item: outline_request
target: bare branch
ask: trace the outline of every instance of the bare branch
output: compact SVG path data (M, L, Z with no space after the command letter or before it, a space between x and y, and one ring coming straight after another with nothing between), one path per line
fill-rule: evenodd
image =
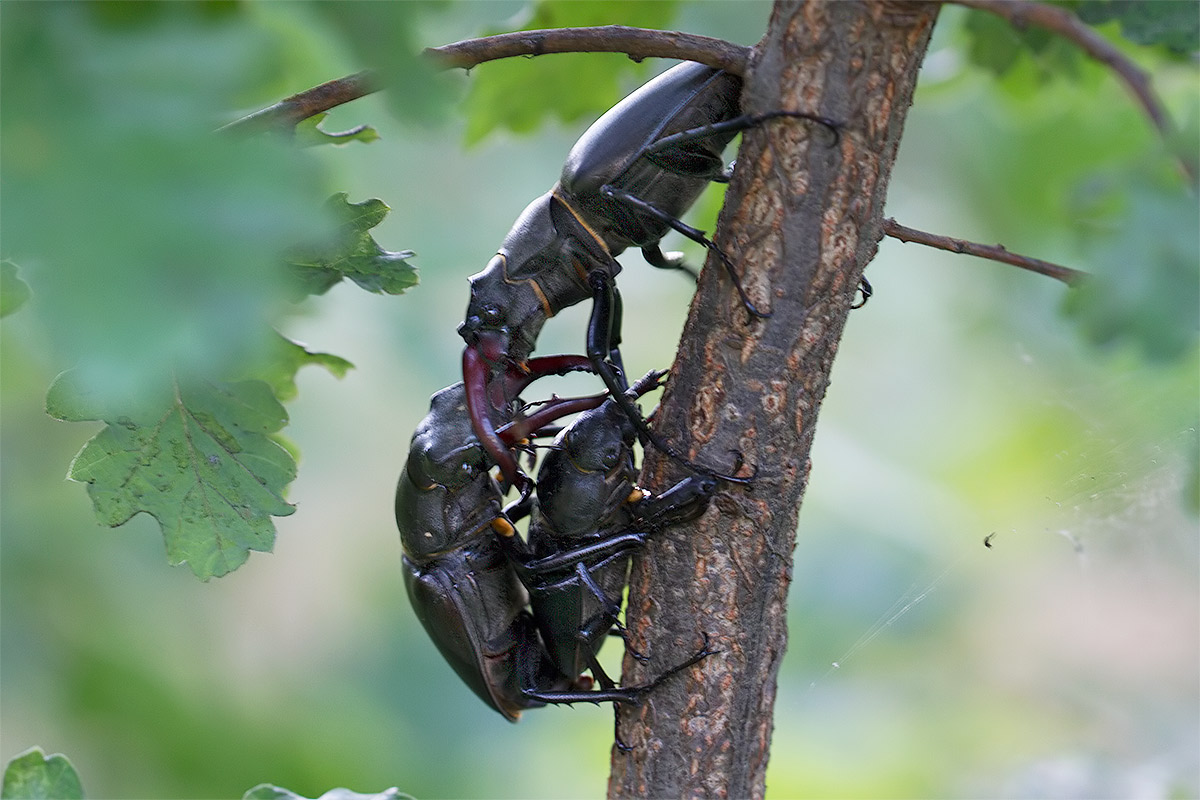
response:
M719 39L687 33L610 25L600 27L548 29L516 32L462 41L424 50L425 54L441 67L470 69L486 61L519 56L535 56L553 53L580 52L604 52L625 53L635 62L650 57L663 57L700 62L739 75L744 74L750 48Z
M638 62L651 56L697 61L744 76L750 48L720 39L680 32L612 25L599 27L543 29L476 38L427 49L423 53L442 69L462 68L468 70L484 62L506 58L570 52L619 52ZM1173 126L1146 73L1101 36L1067 10L1030 0L944 0L999 15L1018 27L1034 24L1051 30L1078 44L1086 53L1113 69L1129 88L1157 129L1169 140ZM221 132L248 133L275 127L290 127L302 120L378 90L378 77L368 70L308 89L220 128ZM1178 156L1184 172L1195 182L1198 169L1193 161L1183 155Z
M217 132L225 133L248 134L275 128L291 128L301 121L322 112L380 90L376 75L370 71L363 71L358 73L328 82L293 95L277 103L222 126Z
M904 226L896 222L894 218L886 218L883 224L883 230L885 234L906 243L912 242L952 252L971 255L1008 264L1057 279L1070 286L1074 286L1087 277L1088 273L1042 260L1013 253L1001 245L984 245L969 241L926 232Z
M437 67L470 69L484 62L512 57L574 52L604 52L623 53L635 61L656 57L696 61L739 75L744 74L750 48L719 39L693 34L612 25L586 28L567 28L525 31L465 40L422 51ZM379 90L378 76L370 71L363 71L298 93L275 104L225 125L218 131L239 134L259 132L275 127L290 128L304 119Z
M1047 29L1075 43L1090 56L1112 69L1125 84L1164 139L1170 142L1174 135L1174 127L1161 101L1153 89L1149 76L1111 43L1067 9L1031 0L943 0L997 15L1009 21L1014 27L1023 28L1031 24ZM1197 166L1191 158L1177 153L1182 169L1194 183L1197 178Z

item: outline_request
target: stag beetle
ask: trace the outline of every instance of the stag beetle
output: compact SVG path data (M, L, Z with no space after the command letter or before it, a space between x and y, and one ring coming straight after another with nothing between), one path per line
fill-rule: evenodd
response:
M638 702L665 678L711 654L706 649L644 686L592 690L579 673L563 674L549 657L526 605L527 596L503 540L516 537L512 522L501 509L502 491L490 473L492 461L476 439L466 410L465 387L460 383L434 394L429 413L417 428L397 488L395 511L402 542L405 585L415 612L439 650L461 678L485 702L513 722L525 708L576 702ZM496 434L502 441L513 444L563 416L600 405L605 396L552 400L527 416L519 414ZM529 361L525 374L509 373L505 376L506 391L514 394L537 377L561 371L582 357L552 357Z
M518 558L517 573L528 590L533 615L552 660L562 673L574 675L589 669L603 687L613 685L595 658L609 630L624 631L617 621L631 553L662 528L697 518L706 508L717 484L711 477L688 477L658 496L637 486L633 452L638 430L611 397L601 405L583 413L557 435L538 471L536 495L529 528L528 553ZM633 385L627 393L632 400L657 386L662 373L651 372ZM509 544L520 546L519 538Z
M498 377L530 356L546 318L591 297L593 304L587 335L587 355L613 398L636 427L640 438L696 472L732 482L750 482L691 463L652 430L625 392L628 387L620 359L621 300L614 281L622 266L613 257L632 245L640 247L647 262L659 268L682 268L681 258L662 254L658 243L671 228L717 252L750 313L762 316L741 287L732 263L704 234L678 220L711 181L726 180L721 152L738 132L776 117L796 117L815 121L838 134L833 121L801 112L778 111L757 115L740 115L741 78L701 64L686 62L667 71L622 100L591 126L571 149L558 184L525 209L486 268L470 278L471 292L466 318L458 330L466 342L462 361L468 408L478 438L508 480L527 495L533 486L495 432L497 413L508 404Z

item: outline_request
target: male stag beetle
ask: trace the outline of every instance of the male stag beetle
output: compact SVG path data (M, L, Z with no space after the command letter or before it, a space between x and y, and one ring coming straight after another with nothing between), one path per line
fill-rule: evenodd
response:
M727 180L721 154L736 133L776 117L811 119L838 134L833 121L803 112L775 111L757 115L740 114L741 79L729 73L689 61L668 70L615 105L585 132L569 153L559 183L525 209L486 268L470 278L471 295L465 321L458 330L466 341L463 369L469 411L477 435L508 481L528 495L531 483L495 432L498 412L507 404L500 377L530 356L546 318L591 297L593 306L587 334L587 355L612 396L637 429L640 438L696 472L732 482L750 481L690 463L651 429L625 391L628 387L620 359L621 300L614 281L622 266L613 257L631 246L638 246L649 263L659 268L682 268L681 258L663 255L658 242L673 229L717 252L751 314L767 317L748 298L729 259L703 233L678 220L711 181Z
M404 580L413 608L438 649L463 680L482 700L513 722L523 709L546 705L579 702L638 702L665 678L711 654L706 648L646 686L591 690L578 673L563 674L550 659L526 606L527 597L502 539L516 536L511 523L501 508L502 492L489 470L493 463L475 437L466 410L465 389L460 383L434 394L429 413L417 428L397 489L395 509L403 547ZM520 415L497 434L501 440L513 444L564 415L598 406L605 398L552 399L526 418ZM526 374L505 376L506 390L514 394L537 377L563 371L565 356L530 360Z
M611 397L598 407L584 412L557 435L539 468L526 552L518 557L517 573L529 592L532 612L551 658L560 671L571 676L589 670L602 686L613 685L595 658L609 630L624 631L617 621L631 553L663 528L697 518L706 508L717 484L711 477L688 477L657 496L637 486L633 447L638 435L635 426ZM627 394L633 399L658 386L662 373L653 371L631 386ZM505 541L515 548L524 544L518 539Z

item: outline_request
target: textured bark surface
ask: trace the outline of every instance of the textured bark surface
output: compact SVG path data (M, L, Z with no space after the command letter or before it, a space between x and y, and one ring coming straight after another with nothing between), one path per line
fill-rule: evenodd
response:
M652 544L633 566L628 617L634 647L652 657L645 666L625 657L625 684L641 683L697 650L706 632L719 652L661 686L643 706L621 710L621 732L635 752L614 753L610 797L762 797L770 741L777 674L786 645L786 605L798 513L818 411L857 283L881 236L886 188L919 68L938 9L933 3L779 1L748 76L744 104L749 111L791 107L844 121L839 142L820 126L788 120L775 121L746 136L718 230L718 241L744 273L743 282L754 303L774 314L768 320L749 320L719 263L706 265L656 424L698 462L728 470L737 451L759 472L752 488L724 485L710 511L694 525L672 529ZM661 489L685 474L657 453L648 452L644 464L644 485Z

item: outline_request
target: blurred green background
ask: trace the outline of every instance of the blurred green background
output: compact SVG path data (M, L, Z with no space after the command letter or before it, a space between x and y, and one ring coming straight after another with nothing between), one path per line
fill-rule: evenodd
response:
M401 56L423 47L523 25L533 12L519 1L449 4L165 4L3 4L3 257L16 261L34 299L1 322L0 758L36 745L71 756L91 798L232 798L265 780L313 797L337 785L368 792L394 786L419 797L596 797L605 790L612 728L606 707L531 711L516 728L482 705L447 668L413 617L402 584L390 497L412 432L434 391L457 380L468 276L483 267L524 205L554 183L569 145L600 110L663 66L608 73L573 55L480 66L472 74L417 80ZM1197 218L1154 133L1110 74L1051 47L1003 63L969 14L948 8L939 23L892 180L887 213L906 225L990 243L1105 275L1112 293L1082 298L1064 315L1064 286L1003 266L885 240L868 272L876 297L851 316L822 414L795 558L790 645L781 674L767 793L774 797L1194 797L1200 789L1200 558L1197 537ZM357 365L343 380L305 369L286 433L302 452L291 517L278 519L275 550L208 584L166 564L158 526L143 514L117 530L96 524L84 486L63 480L71 457L99 426L56 422L44 414L45 387L115 322L88 305L124 309L104 370L136 383L138 371L112 373L123 353L153 360L164 340L204 358L239 348L235 333L268 315L284 333ZM393 211L373 235L387 249L414 249L422 284L402 297L372 296L347 283L292 310L243 300L261 289L246 265L305 228L286 202L341 190L386 201ZM203 129L369 63L411 78L405 89L336 109L325 128L373 124L382 141L305 151L297 162L216 165L178 152L185 126ZM684 279L652 270L627 257L625 359L632 374L669 364L691 291ZM583 21L654 24L753 43L766 27L767 2L539 6ZM1197 68L1152 48L1134 48L1196 152ZM547 324L540 352L579 351L586 309L576 308ZM528 114L527 106L577 115L521 134L491 129L490 113ZM144 254L204 246L217 230L229 260L156 265ZM203 174L221 187L245 174L244 204L215 210ZM717 195L692 220L711 230Z

